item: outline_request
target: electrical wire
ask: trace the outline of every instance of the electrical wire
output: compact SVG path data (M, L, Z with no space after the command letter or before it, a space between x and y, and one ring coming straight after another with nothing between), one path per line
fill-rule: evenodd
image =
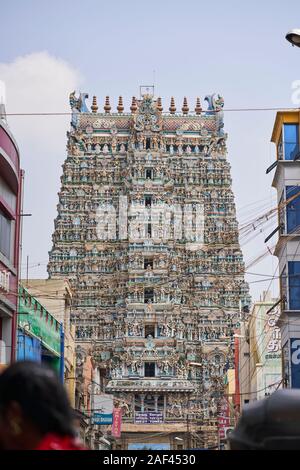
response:
M299 108L295 107L260 107L254 108L246 107L244 108L239 107L235 108L223 108L218 110L210 109L202 111L202 116L212 115L217 114L221 112L251 112L274 111L299 111ZM6 116L71 116L75 113L69 112L16 112L12 113L5 113ZM94 116L90 111L86 112L82 112L78 113L80 115L89 115ZM120 116L131 116L133 113L124 113ZM174 117L182 117L182 114L175 114ZM105 113L98 113L96 114L105 116ZM196 113L192 112L188 114L194 115ZM169 113L161 113L164 115L169 115Z

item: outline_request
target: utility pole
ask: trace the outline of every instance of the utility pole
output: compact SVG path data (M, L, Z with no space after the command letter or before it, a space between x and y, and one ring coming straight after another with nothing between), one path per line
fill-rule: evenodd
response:
M189 450L191 448L190 429L189 412L190 404L190 395L188 395L188 401L187 418L187 450Z
M29 257L27 254L27 258L26 271L26 275L27 289L28 287L29 271Z

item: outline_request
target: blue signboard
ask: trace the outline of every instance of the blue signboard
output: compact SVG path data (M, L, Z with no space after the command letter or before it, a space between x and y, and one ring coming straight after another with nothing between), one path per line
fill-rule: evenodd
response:
M131 443L133 444L128 444L128 450L170 450L170 444L168 443Z
M93 395L92 399L93 407L94 412L92 418L93 424L102 425L111 425L113 422L113 397L112 395L100 393Z
M112 424L113 420L113 414L111 413L100 413L94 412L93 415L93 424L100 425L108 425Z
M300 338L291 338L290 340L291 356L291 388L300 388Z
M163 413L161 412L136 412L135 415L135 423L146 424L156 424L163 423Z

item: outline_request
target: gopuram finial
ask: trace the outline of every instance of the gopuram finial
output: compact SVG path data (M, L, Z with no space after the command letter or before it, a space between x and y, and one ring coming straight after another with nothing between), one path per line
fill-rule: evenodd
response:
M97 101L97 97L95 96L93 96L93 99L91 109L93 113L97 113L98 108Z
M163 111L162 100L161 102L161 97L158 97L157 100L157 110L161 112Z
M175 114L176 110L175 102L174 97L171 97L171 100L169 110L170 114Z
M108 113L106 114L110 113L111 107L110 103L109 96L106 96L106 98L104 108L105 113Z
M133 113L137 111L137 105L136 98L134 97L132 97L132 102L130 108L131 112Z
M197 99L195 109L195 113L198 115L200 115L202 111L201 102L200 104L200 99L198 96Z
M188 98L184 97L182 109L182 113L185 115L187 115L189 111L188 102L187 104L187 99Z
M124 109L122 96L119 96L119 99L117 109L118 113L123 113Z

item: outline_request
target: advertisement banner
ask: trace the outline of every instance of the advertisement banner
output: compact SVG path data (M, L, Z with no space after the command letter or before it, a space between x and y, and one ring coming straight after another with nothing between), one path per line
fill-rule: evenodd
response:
M300 388L300 339L298 338L291 338L290 342L291 354L291 387L294 388Z
M113 413L112 435L112 436L118 438L121 436L122 413L122 409L120 408L114 408Z
M95 394L93 397L93 424L100 425L111 425L113 422L113 396L108 394Z
M224 399L221 404L219 409L218 422L219 436L220 440L226 438L226 431L230 426L230 410L228 400Z

